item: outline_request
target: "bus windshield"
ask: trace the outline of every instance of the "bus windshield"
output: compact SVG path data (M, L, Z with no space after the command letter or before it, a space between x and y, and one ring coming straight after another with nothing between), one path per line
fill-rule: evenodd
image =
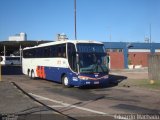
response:
M79 69L80 73L107 73L108 75L108 68L106 66L106 52L105 54L103 44L81 44L77 45L78 54L79 58Z

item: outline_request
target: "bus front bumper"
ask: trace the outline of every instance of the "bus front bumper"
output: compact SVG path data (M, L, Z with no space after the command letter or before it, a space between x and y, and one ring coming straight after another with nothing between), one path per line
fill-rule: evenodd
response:
M109 80L107 79L93 80L83 80L79 79L79 87L86 86L107 86L109 84Z

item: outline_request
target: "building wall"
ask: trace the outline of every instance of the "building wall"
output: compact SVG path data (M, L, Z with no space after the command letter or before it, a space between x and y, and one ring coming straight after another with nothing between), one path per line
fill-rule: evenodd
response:
M148 55L151 53L149 52L129 52L128 55L128 64L132 64L134 69L135 68L137 68L135 67L140 65L142 67L148 67ZM122 52L108 52L108 53L110 57L110 69L125 69L124 64L124 53ZM160 52L156 52L155 54L159 54L160 56Z
M136 69L137 68L139 67L135 65L137 65L142 64L142 67L148 67L148 54L160 54L160 43L143 43L127 42L104 42L105 47L107 51L107 52L111 52L113 49L113 51L122 50L123 52L124 53L117 53L119 52L115 53L110 53L111 59L110 63L111 69L118 69L123 68L127 69L128 67L129 59L127 58L130 58L133 63L131 64L134 64ZM121 61L117 59L121 58L121 60L125 60L121 63L122 62L117 62L117 61ZM118 57L117 56L120 54L121 57L116 58ZM124 66L122 67L122 63ZM123 54L123 58L122 55L122 54ZM117 64L119 63L119 65Z
M135 66L138 65L142 65L142 67L147 67L148 65L148 55L151 53L147 52L129 52L128 55L129 64L131 64Z
M124 57L123 52L108 52L108 53L110 57L110 69L124 69Z

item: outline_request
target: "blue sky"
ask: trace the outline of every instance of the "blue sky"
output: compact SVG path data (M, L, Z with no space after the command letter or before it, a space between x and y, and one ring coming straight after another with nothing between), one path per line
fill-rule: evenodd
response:
M149 27L151 23L152 42L160 42L160 0L77 0L77 38L82 39L103 41L122 42L144 42L144 37L147 36L149 37ZM56 38L56 34L61 33L66 33L69 39L74 39L74 0L0 0L0 41L7 40L9 36L22 32L26 32L27 34L28 40L53 40Z

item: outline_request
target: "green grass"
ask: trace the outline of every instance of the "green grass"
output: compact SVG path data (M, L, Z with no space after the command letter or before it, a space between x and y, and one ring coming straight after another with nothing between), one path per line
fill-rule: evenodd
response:
M128 86L132 87L135 86L143 88L151 89L155 89L160 90L160 80L155 80L153 84L150 83L150 80L146 79L138 79L140 80L136 79L134 79L130 80L122 81L122 83L120 83L120 86Z
M160 80L155 80L154 83L152 83L151 85L150 80L137 80L136 85L138 86L147 88L152 89L159 89L160 91Z

